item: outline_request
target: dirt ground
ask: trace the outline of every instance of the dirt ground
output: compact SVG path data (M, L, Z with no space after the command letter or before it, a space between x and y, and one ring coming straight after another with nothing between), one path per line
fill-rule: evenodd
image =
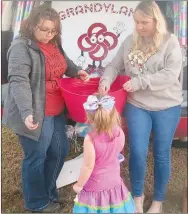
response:
M21 162L23 155L17 137L13 134L6 128L2 127L2 192L2 213L22 213L26 212L23 207L23 202L21 184ZM170 181L166 199L164 203L163 210L164 213L182 213L183 203L183 192L185 179L187 178L187 149L185 148L182 149L172 148L172 175ZM147 210L150 205L152 199L153 179L153 158L152 153L150 147L148 157L148 166L146 179L145 186L145 193L146 197L145 204L145 210ZM71 213L73 204L73 200L75 196L74 192L72 190L71 185L65 187L60 189L60 194L65 197L65 202L62 208L62 212L67 213ZM121 172L124 179L129 188L129 176L127 163L128 157L128 145L125 149L126 159L122 166Z

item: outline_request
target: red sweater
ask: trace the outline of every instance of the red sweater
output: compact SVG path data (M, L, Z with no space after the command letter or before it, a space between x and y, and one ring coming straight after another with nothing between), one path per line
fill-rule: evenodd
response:
M54 116L59 114L63 111L64 107L64 100L61 94L60 87L59 89L58 82L59 80L65 72L67 67L67 64L63 56L58 48L54 45L50 43L46 44L42 43L38 43L38 44L42 51L45 57L46 77L46 94L45 115L48 116Z

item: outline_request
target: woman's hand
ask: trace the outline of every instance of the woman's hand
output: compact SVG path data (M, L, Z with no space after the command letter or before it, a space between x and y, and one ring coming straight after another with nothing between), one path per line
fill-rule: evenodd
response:
M128 92L134 92L135 91L132 85L132 83L130 79L129 81L128 81L125 83L123 85L124 90L126 90Z
M38 128L39 123L34 124L33 121L33 115L30 115L26 117L25 122L26 127L30 130L34 130Z
M89 79L89 74L85 71L84 70L80 70L79 72L78 70L78 74L79 78L85 82L89 81L90 77Z
M98 89L98 90L100 96L104 96L108 94L110 88L106 87L107 86L100 85Z
M78 183L75 183L73 186L73 188L74 192L78 194L82 191L83 187L79 186Z

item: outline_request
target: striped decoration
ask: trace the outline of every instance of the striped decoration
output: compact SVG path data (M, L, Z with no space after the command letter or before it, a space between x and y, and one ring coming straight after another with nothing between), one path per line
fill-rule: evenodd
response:
M174 15L174 33L178 38L181 46L183 47L187 47L187 1L177 1L173 3Z

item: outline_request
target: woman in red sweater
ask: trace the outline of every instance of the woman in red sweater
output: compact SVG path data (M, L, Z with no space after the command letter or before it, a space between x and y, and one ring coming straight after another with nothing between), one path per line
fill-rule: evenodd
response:
M56 180L63 166L65 158L68 154L69 148L68 142L65 130L64 103L58 83L59 80L65 73L67 76L80 78L86 82L89 78L88 74L75 65L65 54L61 46L61 31L59 14L55 10L44 5L33 9L28 18L22 23L20 31L20 36L14 40L8 52L8 73L9 85L8 94L5 102L4 111L4 116L3 120L4 124L15 132L18 136L24 152L24 159L22 165L22 180L23 192L25 203L25 208L34 212L57 212L60 207L59 203L62 201L58 196L56 188Z

